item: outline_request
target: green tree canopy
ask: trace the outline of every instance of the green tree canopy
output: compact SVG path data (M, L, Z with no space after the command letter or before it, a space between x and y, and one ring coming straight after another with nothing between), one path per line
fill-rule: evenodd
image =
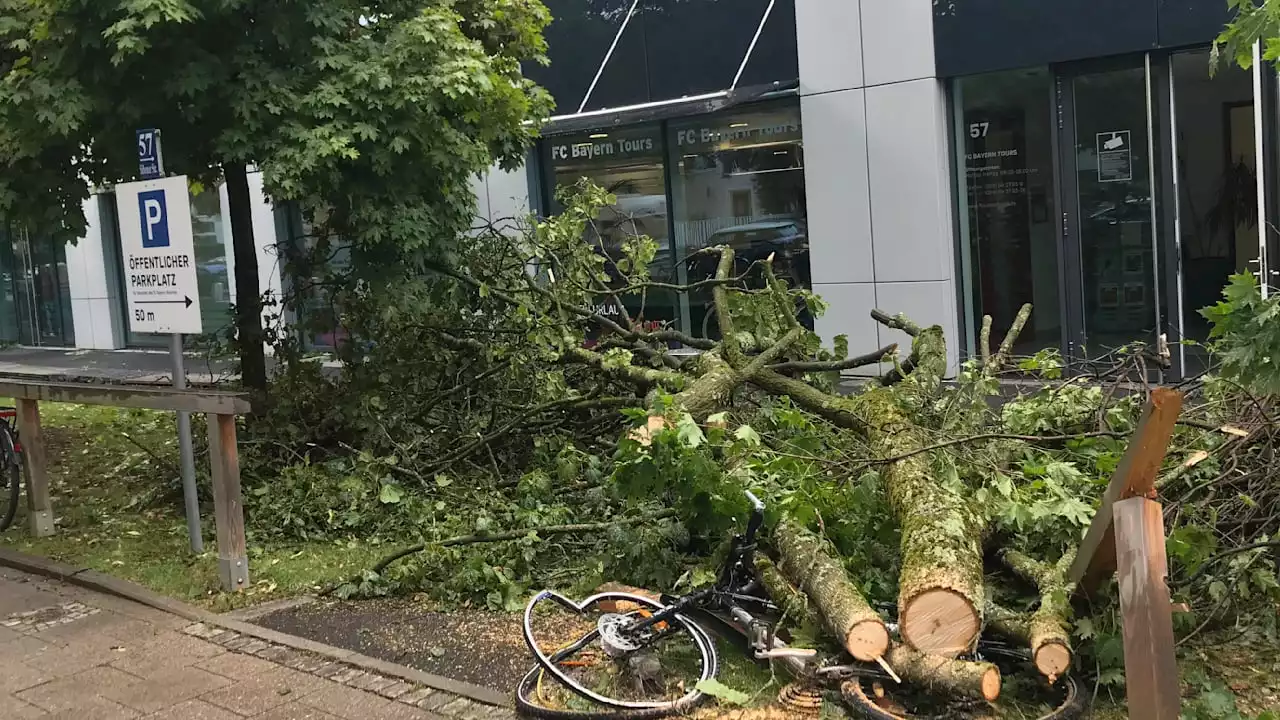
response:
M468 180L496 160L508 167L518 164L550 102L545 92L520 75L521 61L545 62L542 30L550 19L540 0L0 0L0 212L10 219L74 237L84 232L81 204L91 188L137 176L134 132L139 127L159 127L164 133L166 170L209 182L225 175L232 194L232 226L237 230L236 182L249 164L262 168L267 192L276 201L298 201L307 212L323 212L327 230L349 239L361 269L418 264L415 259L444 252L472 220L474 203ZM242 344L246 322L259 317L258 303L240 292ZM237 282L243 253L253 253L236 231Z

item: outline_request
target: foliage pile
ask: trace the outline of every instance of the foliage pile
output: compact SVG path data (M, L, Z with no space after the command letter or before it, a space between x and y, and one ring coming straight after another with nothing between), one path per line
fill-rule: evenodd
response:
M915 641L931 652L951 656L967 648L980 628L1038 623L1037 647L1072 648L1082 666L1095 665L1106 682L1121 683L1119 639L1111 604L1075 619L1061 575L1124 449L1146 397L1150 355L1140 346L1121 349L1086 373L1066 377L1056 352L1010 357L1026 308L1004 341L963 366L956 382L942 382L946 346L940 330L875 312L912 350L903 356L894 345L862 358L847 358L841 338L831 351L798 319L822 312L820 299L777 278L772 259L736 263L728 248L709 248L693 258L704 273L682 288L648 277L657 245L641 236L612 248L584 243L609 195L586 184L568 198L565 214L512 231L485 227L427 273L395 280L393 303L369 285L350 284L338 303L350 339L339 350L344 372L333 374L290 354L269 416L254 425L247 461L251 532L279 540L353 537L425 546L337 588L340 594L424 591L441 601L514 608L532 585L587 590L608 579L661 589L707 583L716 547L746 514L745 489L769 503L769 527L790 526L819 538L872 607L901 607L931 592L962 619L949 636ZM1247 621L1274 628L1277 586L1268 464L1275 426L1270 391L1239 353L1264 330L1276 333L1275 306L1240 277L1211 315L1225 362L1223 373L1183 383L1187 405L1160 488L1169 503L1174 594L1192 605L1188 631ZM700 339L644 322L646 299L660 292L684 293L711 306L723 335ZM848 396L835 392L839 371L883 363L893 369ZM1040 380L1009 398L1000 378L1012 372ZM834 622L792 630L817 642ZM673 344L701 351L697 356L670 352ZM569 524L592 532L561 532Z

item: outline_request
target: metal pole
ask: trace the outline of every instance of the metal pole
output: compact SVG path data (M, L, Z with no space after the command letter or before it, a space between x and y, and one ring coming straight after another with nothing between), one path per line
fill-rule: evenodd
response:
M200 520L191 427L190 413L180 410L177 414L177 421L181 460L182 480L186 515L190 544L193 552L199 554L204 552ZM186 389L187 385L184 363L182 334L172 334L171 339L171 355L173 370L173 385L177 390Z

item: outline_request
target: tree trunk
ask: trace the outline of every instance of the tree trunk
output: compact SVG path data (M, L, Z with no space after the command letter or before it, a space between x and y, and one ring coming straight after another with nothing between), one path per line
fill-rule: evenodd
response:
M1069 551L1055 564L1040 563L1021 553L1010 550L1002 554L1003 561L1016 573L1036 586L1041 596L1040 605L1025 623L1025 635L1020 638L1029 645L1036 668L1052 683L1070 668L1072 657L1068 625L1072 612L1069 600L1072 588L1065 577L1075 557L1075 551Z
M781 611L783 615L782 622L792 627L797 627L807 621L811 622L815 627L822 627L826 624L816 608L791 582L787 580L773 563L766 556L757 554L756 559L756 567L757 575L772 601Z
M253 232L252 203L248 182L246 166L242 163L228 163L222 166L227 187L230 221L234 253L236 300L236 324L240 358L241 381L244 387L262 393L266 392L267 384L257 250Z
M905 680L925 690L939 694L956 695L991 702L999 697L1001 686L1001 673L995 665L984 662L972 662L921 653L903 644L894 643L885 657L886 662Z
M824 625L855 659L872 662L883 655L889 645L889 636L882 619L867 603L859 591L848 578L841 563L828 555L819 538L789 521L779 521L773 533L774 545L780 556L782 574L812 601L825 621Z
M900 633L905 642L921 652L952 658L972 648L981 630L984 601L982 539L985 519L958 488L950 487L934 479L928 453L920 453L886 466L882 473L889 500L901 528L901 562L899 608ZM869 428L869 439L877 457L893 457L917 451L927 442L896 402L914 391L929 392L945 370L946 350L941 328L933 327L920 331L912 346L919 365L899 387L871 390L858 399Z

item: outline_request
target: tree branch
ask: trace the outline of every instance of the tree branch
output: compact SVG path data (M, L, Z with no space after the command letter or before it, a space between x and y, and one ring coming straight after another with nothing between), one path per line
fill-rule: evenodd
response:
M769 370L780 373L793 373L826 372L853 369L883 362L886 357L898 351L898 344L893 344L868 354L841 360L821 361L792 361L775 364L768 366Z

